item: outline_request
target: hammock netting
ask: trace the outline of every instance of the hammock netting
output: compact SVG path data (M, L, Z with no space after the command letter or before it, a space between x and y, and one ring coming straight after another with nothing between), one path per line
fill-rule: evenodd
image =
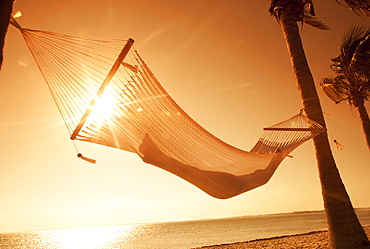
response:
M300 113L285 121L265 129L262 135L250 152L239 149L222 141L197 124L187 113L178 106L161 85L137 51L132 48L133 40L104 39L92 37L80 37L23 28L12 18L11 23L20 30L44 78L73 139L107 146L135 153L146 163L159 167L176 175L196 186L213 197L224 199L232 197L267 183L283 159L293 150L304 142L326 130L320 125Z

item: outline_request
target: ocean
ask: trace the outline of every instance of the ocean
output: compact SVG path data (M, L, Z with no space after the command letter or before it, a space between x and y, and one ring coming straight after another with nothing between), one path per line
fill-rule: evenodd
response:
M212 219L189 221L143 224L98 227L54 230L19 233L8 233L0 234L0 249L117 249L131 248L138 249L186 249L203 246L246 241L255 239L303 233L327 229L324 212L320 211L310 211L308 212L299 212L279 214L247 216L217 219ZM370 225L370 208L356 210L362 225L365 226Z

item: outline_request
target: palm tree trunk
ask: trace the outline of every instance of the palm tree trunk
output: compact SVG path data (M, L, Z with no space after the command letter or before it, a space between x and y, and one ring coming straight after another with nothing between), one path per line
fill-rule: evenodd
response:
M356 108L359 114L360 118L360 119L365 137L368 148L370 149L370 120L366 109L364 105L365 104L360 104L362 105L357 105Z
M329 231L331 248L339 248L343 249L354 248L370 248L370 243L357 217L340 176L330 148L327 132L322 134L314 138L314 143L320 178L324 203ZM308 117L326 127L320 103L312 75L310 71L304 51L297 23L289 9L282 10L280 20L293 67L294 72L302 100L304 109Z
M10 17L12 11L13 1L15 0L1 0L0 7L0 71L1 69L1 68L3 60L3 49L5 41L5 38L9 23Z

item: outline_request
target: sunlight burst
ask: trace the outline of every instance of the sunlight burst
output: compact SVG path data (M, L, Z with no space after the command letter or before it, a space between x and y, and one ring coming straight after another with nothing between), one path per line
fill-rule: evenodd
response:
M117 103L117 101L113 94L109 93L110 92L105 92L97 101L96 99L96 104L93 106L92 111L90 115L91 120L98 121L109 119L113 117L115 113L115 107Z

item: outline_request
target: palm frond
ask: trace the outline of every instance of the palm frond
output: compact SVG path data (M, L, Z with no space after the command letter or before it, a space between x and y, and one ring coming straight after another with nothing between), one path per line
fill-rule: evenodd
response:
M327 77L329 78L324 78L320 83L320 85L325 94L332 100L337 104L343 101L348 100L350 95L348 83L347 85L346 82L341 79L337 77L333 78Z
M340 60L342 64L341 66L344 68L348 68L354 55L357 48L357 47L361 41L365 32L363 26L354 26L344 34L342 41L340 45Z
M321 21L315 16L314 16L307 12L304 12L304 16L303 19L304 23L305 23L316 28L323 30L330 30L330 29L326 24Z
M351 91L351 95L361 95L364 99L368 99L370 92L370 83L369 74L368 72L364 72L351 70L351 74L349 75L348 80L350 84L352 90Z
M335 57L330 59L330 60L334 63L330 65L330 67L332 70L334 72L338 74L343 74L343 72L341 60L341 56L339 55Z
M370 76L369 67L370 69L370 29L367 29L363 34L361 39L358 44L354 53L351 61L349 67L350 68L355 71L360 72L368 76Z
M357 15L370 17L370 0L344 0L344 1L346 4L353 12L357 14ZM344 5L339 1L341 0L334 0L338 3L342 5Z

